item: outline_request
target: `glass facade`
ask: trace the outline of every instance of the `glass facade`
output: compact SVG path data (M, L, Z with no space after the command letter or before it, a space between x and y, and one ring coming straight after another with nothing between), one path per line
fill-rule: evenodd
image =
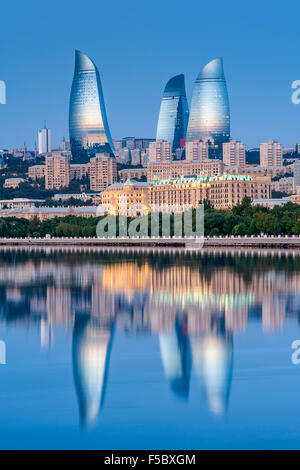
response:
M174 77L168 81L164 91L160 109L156 138L157 140L161 139L172 143L172 150L174 153L176 149L180 147L180 140L185 138L188 121L189 113L188 105L186 95L184 75L181 74Z
M230 114L228 94L223 68L223 62L221 57L208 63L202 70L198 76L195 83L192 98L189 121L186 138L187 141L200 140L210 140L211 154L215 153L221 156L222 147L222 143L230 141Z
M70 98L69 115L69 127L71 148L73 160L79 157L83 149L92 151L96 149L101 152L102 147L104 152L113 152L114 148L108 125L101 83L100 76L96 66L91 59L80 51L75 50L75 69Z

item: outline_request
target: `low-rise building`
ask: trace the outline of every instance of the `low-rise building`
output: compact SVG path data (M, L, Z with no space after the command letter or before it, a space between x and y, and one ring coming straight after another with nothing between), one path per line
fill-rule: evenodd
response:
M93 205L97 205L100 203L101 199L101 194L100 192L96 193L83 192L81 193L58 193L53 196L53 200L58 201L66 201L70 199L74 199L83 201L85 202L91 199L92 199L93 203Z
M173 212L184 209L187 204L195 208L200 202L209 201L217 209L227 209L242 202L245 197L253 199L270 199L270 178L258 176L254 178L247 175L225 175L207 176L195 176L176 178L171 178L163 180L154 180L149 183L139 183L135 181L127 181L124 183L116 183L108 188L101 194L102 204L111 214L134 215L141 213L146 213L151 210L155 211L159 210L165 212Z
M288 194L293 194L295 190L294 185L294 178L292 177L283 177L276 181L272 181L271 184L271 190Z
M3 187L7 189L11 188L15 189L19 187L20 184L25 182L25 179L16 177L14 178L9 178L5 179L5 181Z
M24 218L29 220L35 218L35 217L42 221L52 219L58 217L63 217L71 215L88 218L89 217L95 217L104 214L104 207L102 211L101 208L93 206L85 206L81 207L33 207L26 209L12 209L0 210L0 217L9 217Z
M178 161L155 163L148 163L147 168L147 181L150 182L157 179L163 180L167 179L172 178L182 177L191 175L198 176L204 175L207 176L213 176L218 175L223 173L224 169L224 163L220 160L208 160L200 162L195 161L191 162L184 160Z
M270 198L270 177L258 177L254 178L247 175L229 175L225 174L209 177L205 176L193 177L176 178L164 180L152 181L149 188L149 205L168 206L172 212L172 208L180 206L182 208L186 205L190 205L194 207L200 202L209 201L215 209L227 209L242 202L246 196L252 199L261 199Z
M45 177L45 175L46 165L35 165L28 168L28 177L33 180L41 179Z
M291 196L291 202L296 204L300 204L300 186L297 186L296 189L296 194Z
M107 188L106 190L101 193L101 200L102 204L110 214L129 216L135 216L138 214L146 214L149 210L149 184L144 182L138 182L134 180L128 180L123 183L115 183Z
M45 201L46 200L38 199L17 198L13 198L15 199L7 200L0 200L0 209L28 209L28 208L41 206Z
M271 178L283 176L290 172L291 174L294 170L294 165L280 166L267 166L267 167L252 165L247 165L243 167L237 166L231 166L225 165L224 169L224 173L233 174L242 174L240 175L246 174L255 176L257 175L266 176L270 176Z
M147 176L147 169L145 168L127 168L129 169L125 169L121 170L118 172L120 180L123 182L129 179L140 179Z
M286 204L291 201L291 198L289 197L284 197L286 198L282 198L262 199L255 199L252 201L252 205L255 206L257 205L269 208L271 209L277 206L280 206Z

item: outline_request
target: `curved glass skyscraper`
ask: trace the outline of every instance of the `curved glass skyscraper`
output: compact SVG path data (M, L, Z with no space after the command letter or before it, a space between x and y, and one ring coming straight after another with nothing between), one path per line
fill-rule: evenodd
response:
M80 51L75 50L75 69L70 98L69 115L69 130L72 155L74 159L79 157L83 149L90 150L103 148L105 152L113 152L114 148L108 125L101 83L100 76L96 66L91 59Z
M163 95L158 122L157 133L156 139L159 140L161 139L172 143L172 150L173 152L180 147L180 139L185 138L188 121L189 111L186 95L184 75L182 74L171 78L167 83Z
M222 143L230 141L230 115L229 102L226 83L223 68L223 63L222 58L217 58L206 65L199 74L195 83L192 98L189 121L186 138L187 141L200 140L209 140L211 144L212 153L220 153L222 147Z

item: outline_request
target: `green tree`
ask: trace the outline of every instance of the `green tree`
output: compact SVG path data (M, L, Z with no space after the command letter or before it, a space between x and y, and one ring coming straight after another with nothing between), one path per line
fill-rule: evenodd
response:
M292 229L292 233L296 235L300 235L300 221L298 221L293 225Z
M233 235L246 235L247 233L247 225L245 223L241 222L233 228L233 232L232 230Z

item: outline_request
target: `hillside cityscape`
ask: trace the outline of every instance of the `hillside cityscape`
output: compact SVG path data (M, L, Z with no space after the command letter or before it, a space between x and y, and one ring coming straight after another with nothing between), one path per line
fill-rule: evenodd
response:
M246 150L245 144L231 137L229 100L222 58L214 59L203 67L195 81L190 108L186 95L184 74L170 78L163 91L155 138L127 137L117 140L112 137L109 128L100 76L96 64L85 54L76 49L74 74L70 97L69 116L69 138L63 138L59 149L51 146L51 131L45 122L43 128L38 131L38 142L33 150L27 149L26 144L20 149L1 149L0 154L0 217L4 219L0 228L3 236L8 234L9 218L45 221L73 216L88 219L107 213L134 217L150 213L153 206L165 207L171 214L188 206L195 207L204 200L212 210L223 212L224 219L236 206L241 205L246 198L255 212L266 211L274 217L272 233L300 233L299 219L300 189L300 142L296 142L293 148L283 148L282 144L274 140L260 143L258 148ZM285 208L292 208L293 216L287 227L278 225L278 217ZM258 226L251 231L244 227L236 229L237 233L255 233L269 229ZM217 226L211 228L216 235L229 232ZM93 229L87 234L94 235Z

